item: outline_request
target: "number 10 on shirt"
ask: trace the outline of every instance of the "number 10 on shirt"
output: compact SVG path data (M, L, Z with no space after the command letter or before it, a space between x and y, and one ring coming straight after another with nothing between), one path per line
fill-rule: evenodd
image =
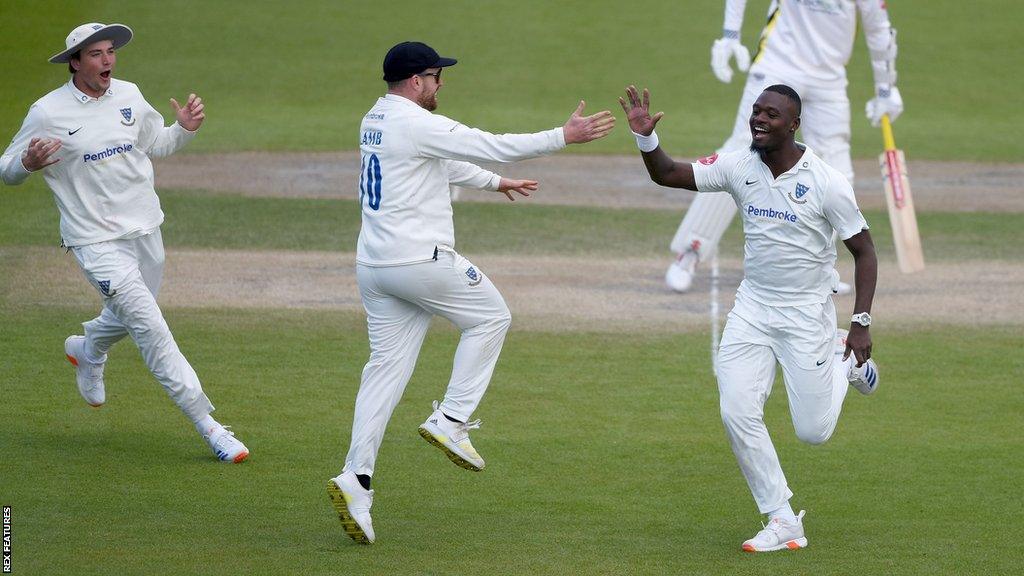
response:
M368 204L371 209L375 211L379 209L381 200L381 181L382 177L380 163L376 154L362 155L360 177L360 202L362 203L365 195Z

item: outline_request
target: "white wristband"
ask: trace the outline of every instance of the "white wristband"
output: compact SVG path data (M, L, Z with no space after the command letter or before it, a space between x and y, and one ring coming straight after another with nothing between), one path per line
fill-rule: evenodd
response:
M659 139L656 132L652 131L651 135L646 136L633 132L638 146L641 152L647 153L652 151L659 147Z

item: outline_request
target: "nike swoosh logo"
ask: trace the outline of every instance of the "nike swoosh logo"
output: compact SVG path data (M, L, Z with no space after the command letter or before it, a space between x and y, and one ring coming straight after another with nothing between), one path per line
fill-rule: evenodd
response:
M820 366L824 364L826 361L827 360L822 360L817 362L816 361L816 366Z
M746 181L745 184L747 185L751 185L757 182L757 180L752 180L754 181Z
M79 127L79 128L72 131L73 130L69 130L68 133L69 136L73 135L83 128L81 127Z

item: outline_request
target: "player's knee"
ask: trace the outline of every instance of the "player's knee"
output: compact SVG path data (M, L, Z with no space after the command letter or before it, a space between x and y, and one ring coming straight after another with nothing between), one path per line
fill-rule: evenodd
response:
M511 312L506 306L503 311L496 315L494 322L498 330L502 332L507 332L511 325L512 319Z
M503 334L507 332L511 324L511 314L507 307L506 307L488 314L477 324L467 330L475 332L483 332L495 334Z
M829 440L834 430L834 426L823 426L802 425L798 424L795 428L798 439L806 443L813 445L820 445Z

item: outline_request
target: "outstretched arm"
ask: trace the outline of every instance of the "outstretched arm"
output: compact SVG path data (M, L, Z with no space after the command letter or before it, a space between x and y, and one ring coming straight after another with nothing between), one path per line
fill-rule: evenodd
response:
M447 171L450 184L472 188L495 191L503 194L511 201L515 200L513 192L528 198L537 188L538 182L531 180L514 179L506 178L468 162L451 160L443 160L443 164Z
M147 112L142 119L143 125L140 130L139 141L141 147L151 158L159 158L169 156L183 147L192 140L205 118L204 105L201 98L192 93L183 105L179 105L176 99L171 98L170 103L175 115L175 123L169 126L163 126L164 118L151 106L146 104Z
M872 239L868 230L864 230L859 233L845 240L844 243L853 256L855 263L855 298L854 313L870 312L876 287L877 275L877 259ZM870 358L872 344L869 329L857 323L852 323L850 327L844 359L853 351L859 367Z
M631 130L637 136L644 162L652 181L663 186L681 188L696 191L697 187L692 165L687 162L674 162L661 148L653 130L665 113L659 112L652 117L649 113L649 91L645 88L641 97L635 86L631 85L626 88L626 95L628 102L620 96L619 101L626 114Z
M533 134L493 134L474 128L467 127L446 117L434 114L420 116L408 128L406 135L414 144L419 155L433 158L450 159L472 162L486 161L509 162L524 160L552 153L570 144L585 143L604 137L613 129L615 120L610 111L604 111L588 116L582 115L585 104L581 101L564 126Z

